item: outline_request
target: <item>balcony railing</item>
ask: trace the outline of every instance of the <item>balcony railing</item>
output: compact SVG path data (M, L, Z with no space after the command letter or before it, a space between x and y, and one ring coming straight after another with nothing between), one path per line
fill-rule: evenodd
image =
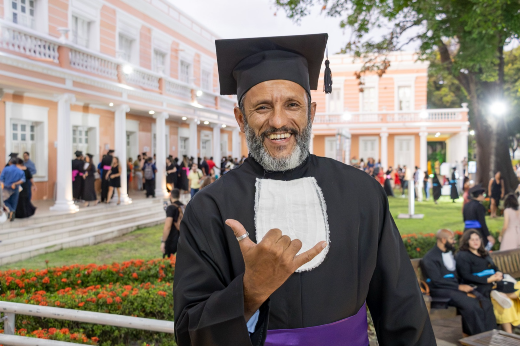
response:
M52 40L30 33L34 30L3 21L1 23L0 47L6 49L40 59L55 62L59 62L58 44Z
M440 109L409 111L377 112L347 112L339 114L337 113L317 113L314 120L314 124L351 124L374 123L416 122L440 122L463 121L467 121L468 108L455 108L453 109Z
M95 74L112 79L117 79L117 63L92 54L74 49L70 49L70 66L79 69Z
M159 81L161 77L157 74L140 69L136 69L134 66L133 72L129 74L125 75L126 80L128 83L137 85L147 89L155 90L159 90Z
M220 109L225 112L233 112L234 106L235 108L235 101L236 100L223 97L222 97L219 102L220 102Z
M179 81L171 80L166 80L165 83L165 90L167 94L170 94L178 97L187 101L191 101L191 91L192 89L187 85L186 84Z

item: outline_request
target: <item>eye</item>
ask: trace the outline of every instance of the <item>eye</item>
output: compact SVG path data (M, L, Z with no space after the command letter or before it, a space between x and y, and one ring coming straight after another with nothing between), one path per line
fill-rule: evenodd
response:
M299 104L296 102L292 102L288 104L288 107L299 107Z

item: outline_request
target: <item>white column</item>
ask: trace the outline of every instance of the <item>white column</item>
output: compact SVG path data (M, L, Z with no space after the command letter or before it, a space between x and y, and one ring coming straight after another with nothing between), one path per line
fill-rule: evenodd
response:
M239 128L234 128L232 132L232 153L233 159L236 158L240 159L240 154L239 135Z
M387 170L389 166L388 165L388 135L390 135L386 132L382 132L380 135L381 139L381 164L384 170Z
M427 170L427 137L428 133L425 131L423 131L419 133L420 139L420 167L421 171L426 172Z
M72 132L70 108L70 104L76 101L74 94L67 93L62 95L58 98L57 141L57 165L56 188L56 199L55 204L49 209L55 211L61 211L76 212L79 208L74 204L72 194L72 170L71 166L72 154Z
M118 156L121 173L120 179L121 183L120 191L121 195L121 204L129 204L133 201L128 197L127 176L127 161L126 152L127 148L126 141L126 114L130 109L129 105L123 104L118 107L115 112L115 131L114 135L115 143L115 156ZM116 202L116 193L113 194L112 202Z
M309 153L312 154L313 154L313 151L314 147L313 149L314 134L311 134L310 138L309 149Z
M170 116L165 112L160 112L162 113L157 113L153 116L156 120L156 146L155 150L156 156L156 160L155 164L157 169L155 182L156 184L155 191L155 195L159 197L165 197L168 195L166 187L166 154L165 150L166 142L165 144L166 128L165 121Z
M220 148L221 144L221 125L219 124L214 124L213 127L213 160L216 164L218 168L220 168L221 156L221 152Z
M195 158L195 163L198 156L197 147L198 149L198 142L197 123L197 119L194 119L190 121L189 130L189 148L188 157L192 157Z

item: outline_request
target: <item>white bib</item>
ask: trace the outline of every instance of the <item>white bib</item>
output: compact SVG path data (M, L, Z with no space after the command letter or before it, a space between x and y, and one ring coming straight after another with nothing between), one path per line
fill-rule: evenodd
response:
M291 240L298 239L304 244L298 254L307 251L321 241L327 241L327 247L316 257L296 270L298 272L312 270L322 263L330 247L329 232L326 205L320 188L313 176L289 181L284 181L265 179L256 179L255 211L256 241L260 242L269 230L276 228L280 229L283 235L289 236Z

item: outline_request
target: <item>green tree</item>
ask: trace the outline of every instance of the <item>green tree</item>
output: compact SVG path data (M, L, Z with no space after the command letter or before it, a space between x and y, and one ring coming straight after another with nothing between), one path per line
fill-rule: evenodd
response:
M518 39L520 32L520 2L516 0L438 0L434 1L390 0L274 0L276 5L285 10L288 17L296 21L309 14L312 6L320 6L327 16L342 18L340 26L351 30L352 36L344 50L365 62L360 72L373 71L384 72L390 62L385 58L389 52L398 50L410 43L419 44L419 52L422 60L433 59L437 51L439 56L438 63L430 66L434 69L441 69L458 81L468 96L470 107L470 122L476 131L477 153L477 181L486 186L492 172L500 169L508 190L515 188L518 182L513 170L509 153L509 137L501 135L508 132L508 123L505 117L495 119L490 113L490 105L496 100L502 100L508 95L504 85L505 61L504 47L513 39ZM370 33L383 33L374 39Z

